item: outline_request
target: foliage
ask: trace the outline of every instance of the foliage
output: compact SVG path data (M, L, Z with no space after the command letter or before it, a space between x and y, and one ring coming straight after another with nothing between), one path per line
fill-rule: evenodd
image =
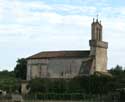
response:
M31 93L35 93L40 92L45 93L52 92L57 93L61 93L65 92L66 88L66 80L60 79L51 79L45 78L43 79L37 78L32 80L31 79L29 86L30 84L31 92Z
M109 71L115 79L115 84L117 85L117 89L125 88L125 69L123 69L123 67L118 65L114 68L113 68Z
M116 66L116 67L109 70L109 71L114 77L121 78L125 78L125 70L123 70L123 67L119 65Z
M46 92L47 88L47 82L48 82L50 81L40 79L39 77L38 79L34 79L31 81L30 82L31 92L35 93L38 92Z
M13 71L10 72L6 70L2 71L0 73L0 90L4 90L8 92L13 92L17 90L18 90L19 86L19 83L17 81L17 79L16 79Z
M102 94L106 93L105 94L109 92L113 91L116 86L115 87L114 80L116 79L106 76L101 76L93 75L91 76L78 77L76 78L68 80L70 79L39 79L41 78L34 79L30 81L31 93L32 93L36 92L35 93L39 92L44 93L79 93L96 94Z
M26 59L22 58L17 60L17 64L14 70L14 72L17 78L24 80L26 79L27 65L27 63Z
M15 77L15 75L13 71L10 71L10 72L7 70L2 70L4 71L0 71L0 78L6 78L11 77Z

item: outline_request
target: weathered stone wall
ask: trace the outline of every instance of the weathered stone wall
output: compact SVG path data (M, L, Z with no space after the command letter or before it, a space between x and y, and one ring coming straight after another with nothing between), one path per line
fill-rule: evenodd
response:
M104 72L108 71L107 70L107 49L99 47L97 47L96 50L96 54L95 61L96 59L95 64L96 68L95 71Z
M95 71L103 72L107 72L107 59L108 61L107 57L107 53L108 43L103 41L94 40L90 40L89 44L90 44L91 49L90 56L95 56L94 61L95 59L94 63L94 67Z
M108 43L103 41L94 40L90 40L89 42L90 46L96 47L107 48L108 48Z
M75 76L78 75L81 65L81 64L83 60L84 59L76 58L72 58L68 59L50 59L49 62L49 67L47 68L50 68L49 73L51 73L50 76L51 77L70 78Z
M41 78L45 77L54 78L71 78L78 75L82 61L85 59L82 58L52 58L48 59L36 59L28 60L27 71L28 69L27 74L27 80L29 80L36 77L41 77Z
M27 80L28 80L38 77L42 77L41 73L42 75L41 70L43 73L44 71L43 72L42 69L46 69L41 67L43 66L47 67L45 66L48 65L48 59L34 59L32 60L28 60L27 65ZM43 74L43 75L46 74L46 73Z

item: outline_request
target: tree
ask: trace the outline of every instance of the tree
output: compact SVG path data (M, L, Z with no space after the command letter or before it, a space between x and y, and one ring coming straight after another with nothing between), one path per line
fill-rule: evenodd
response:
M17 79L16 80L15 75L13 71L3 70L4 71L0 71L0 90L3 90L9 92L14 92L19 89L19 83Z
M27 63L26 59L22 58L17 60L17 64L15 68L14 67L14 72L17 78L25 80L26 79L27 67Z
M125 77L125 71L124 71L122 66L118 65L116 67L109 70L109 71L111 74L119 79L121 79Z
M15 78L14 72L13 71L3 70L4 71L0 71L0 78L4 78L13 77Z

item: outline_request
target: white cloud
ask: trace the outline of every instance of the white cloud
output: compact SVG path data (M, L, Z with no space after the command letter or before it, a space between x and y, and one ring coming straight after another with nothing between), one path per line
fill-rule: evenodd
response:
M92 6L78 6L68 5L64 4L66 5L60 4L55 4L57 5L53 5L53 6L55 10L58 9L58 10L67 12L71 14L73 13L74 14L79 13L83 14L81 13L95 13L96 12L96 8Z

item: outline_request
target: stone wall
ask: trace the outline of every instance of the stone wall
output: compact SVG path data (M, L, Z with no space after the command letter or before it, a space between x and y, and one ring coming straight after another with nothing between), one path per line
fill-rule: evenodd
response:
M95 71L102 72L107 72L107 60L108 62L107 53L108 43L103 41L94 40L90 40L89 44L90 44L91 49L90 56L94 56L95 57L94 60L95 60L94 63L94 67Z
M96 59L95 64L96 68L95 71L103 72L107 72L107 49L103 48L101 48L97 47L96 50L96 56L95 61Z
M78 75L82 61L85 59L81 58L51 58L49 59L36 59L28 60L27 71L27 80L29 80L36 77L44 78L48 77L49 78L71 78Z

